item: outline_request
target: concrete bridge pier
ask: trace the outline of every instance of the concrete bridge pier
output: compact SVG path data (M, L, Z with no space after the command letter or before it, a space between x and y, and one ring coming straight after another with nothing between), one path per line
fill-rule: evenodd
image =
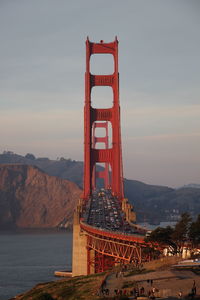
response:
M82 208L81 201L80 201L76 208L74 213L73 228L73 240L72 261L72 276L87 275L87 270L88 266L87 265L87 250L86 245L87 247L87 236L83 233L85 232L81 232L80 223L80 216Z
M87 248L87 238L88 238L84 231L81 230L80 225L80 216L82 212L82 204L81 200L80 200L76 208L74 213L73 228L73 240L72 261L72 276L76 276L92 274L95 272L94 263L95 251Z

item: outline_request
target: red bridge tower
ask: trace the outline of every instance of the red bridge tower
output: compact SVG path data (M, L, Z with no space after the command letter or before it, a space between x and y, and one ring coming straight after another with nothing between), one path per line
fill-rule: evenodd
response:
M92 190L95 185L94 180L95 182L96 172L96 163L105 163L105 170L104 175L102 174L97 175L104 177L105 186L110 184L107 174L109 174L109 165L111 170L111 186L114 197L115 196L120 200L124 199L123 180L122 155L121 144L120 119L119 92L118 54L118 42L117 37L114 42L106 43L102 41L99 43L91 43L87 37L86 46L86 62L85 85L85 96L84 119L84 188L83 197L86 201L90 197ZM114 61L114 73L109 75L96 75L90 73L90 57L95 54L109 54L113 55ZM113 106L110 108L93 108L91 104L91 91L94 86L111 86L113 93ZM105 149L95 149L95 138L97 143L99 141L97 137L95 137L94 128L99 127L106 127L109 121L111 123L112 131L112 147L108 148L107 144L108 132L106 129L106 137L101 141L105 143Z
M88 224L88 215L84 213L88 207L83 204L89 199L96 184L96 178L100 177L104 180L105 188L111 187L113 195L121 202L121 209L124 213L125 219L129 222L135 222L135 214L132 206L128 203L128 199L124 199L123 181L122 158L120 123L119 88L118 59L118 42L117 37L114 42L108 43L101 41L98 43L91 43L87 37L86 46L86 62L85 85L84 127L84 186L83 197L79 202L74 213L73 234L73 253L72 272L73 276L84 275L104 271L119 262L130 262L135 259L140 262L142 258L142 248L146 248L144 244L144 239L140 237L119 232L112 229L99 228L94 224ZM107 75L104 74L100 75L91 74L90 69L90 61L91 55L99 55L102 54L112 54L114 62L114 70L113 74ZM96 108L92 106L91 91L97 86L107 86L112 89L113 95L113 103L111 108ZM105 170L98 172L95 165L99 163L104 164ZM95 134L99 128L105 132L104 136L99 136ZM97 143L103 143L104 147L99 149Z

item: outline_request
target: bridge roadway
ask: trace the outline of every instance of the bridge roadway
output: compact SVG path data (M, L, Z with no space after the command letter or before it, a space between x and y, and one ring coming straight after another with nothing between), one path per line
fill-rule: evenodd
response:
M102 272L117 263L133 263L137 264L150 259L150 253L145 249L150 246L144 241L145 235L145 229L133 224L127 222L125 214L122 210L118 199L112 195L111 190L101 190L93 191L92 197L87 201L86 206L82 206L80 218L80 228L85 234L81 235L81 237L85 237L86 244L84 249L87 249L87 274L94 272Z
M92 195L87 204L85 211L83 215L83 221L86 226L89 225L88 227L89 231L92 231L92 227L97 230L94 232L99 232L102 236L104 231L106 236L108 232L109 232L115 235L119 235L124 237L123 240L134 240L141 243L144 243L145 230L138 229L139 226L135 225L136 226L131 226L125 219L125 214L121 209L120 204L117 198L113 196L110 190L100 189L102 190L95 190Z
M111 190L101 190L93 191L92 197L88 201L82 215L80 222L80 226L87 236L86 248L88 252L87 257L88 269L87 274L90 274L92 264L94 267L95 272L100 272L105 271L108 267L118 263L125 262L129 263L131 262L140 263L149 259L149 254L144 252L148 245L144 242L145 232L144 228L138 228L139 226L135 225L131 225L126 221L124 212L122 210L118 199L112 195ZM91 250L95 251L95 257L90 254Z
M115 231L117 230L125 232L131 232L132 229L130 227L128 223L124 221L124 215L120 208L120 205L118 201L115 197L113 197L110 190L98 190L94 192L93 191L93 195L90 201L90 206L88 207L87 214L87 223L90 225L97 227L103 228L109 230Z

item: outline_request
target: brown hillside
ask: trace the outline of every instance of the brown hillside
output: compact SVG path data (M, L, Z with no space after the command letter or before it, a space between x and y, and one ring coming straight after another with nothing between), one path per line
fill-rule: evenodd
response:
M12 165L0 165L0 228L16 227L25 228L53 228L61 225L68 226L71 224L72 220L73 211L79 197L80 197L81 191L77 185L69 181L52 176L50 176L44 173L36 167L18 164Z

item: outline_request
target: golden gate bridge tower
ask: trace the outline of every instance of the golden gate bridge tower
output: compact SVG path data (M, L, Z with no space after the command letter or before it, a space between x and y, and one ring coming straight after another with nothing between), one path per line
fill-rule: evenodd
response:
M106 43L102 40L98 43L90 42L88 37L86 43L86 61L85 84L84 128L84 172L83 195L78 204L74 213L73 234L73 245L72 276L84 275L103 271L119 262L126 263L136 260L141 263L143 256L143 251L145 248L144 236L144 231L134 224L136 218L132 207L124 197L123 174L121 141L120 118L119 91L118 52L118 42L117 38L112 42ZM114 62L114 73L107 75L104 74L100 75L91 74L90 67L90 62L91 56L98 54L112 54ZM92 105L92 89L97 86L107 86L111 88L113 93L113 105L109 108L94 108ZM104 192L96 193L96 179L101 177L104 181ZM103 129L105 133L104 137L99 137L95 134L97 127ZM104 171L97 171L97 164L104 164ZM111 124L112 133L111 138L109 135L108 124ZM95 146L99 143L103 143L104 147L99 149ZM109 148L109 139L113 141Z
M117 37L113 43L105 43L101 40L100 43L91 43L87 37L86 46L86 62L85 85L85 96L84 119L84 174L84 190L83 198L87 200L91 196L92 186L92 173L93 175L96 163L105 163L107 171L104 178L108 178L108 164L111 168L111 186L113 194L120 200L124 199L123 182L122 159L121 143L120 122L119 89L118 57L118 44ZM95 54L109 54L113 55L114 61L114 73L110 75L95 75L90 73L90 57ZM104 109L94 108L90 105L92 101L91 96L91 90L96 86L108 86L112 88L113 92L113 107ZM106 128L108 120L112 126L112 148L100 149L95 149L92 140L96 139L96 142L101 142L100 138L96 138L92 129L98 126ZM106 130L106 136L104 141L107 146L108 130ZM97 123L100 121L105 123Z

